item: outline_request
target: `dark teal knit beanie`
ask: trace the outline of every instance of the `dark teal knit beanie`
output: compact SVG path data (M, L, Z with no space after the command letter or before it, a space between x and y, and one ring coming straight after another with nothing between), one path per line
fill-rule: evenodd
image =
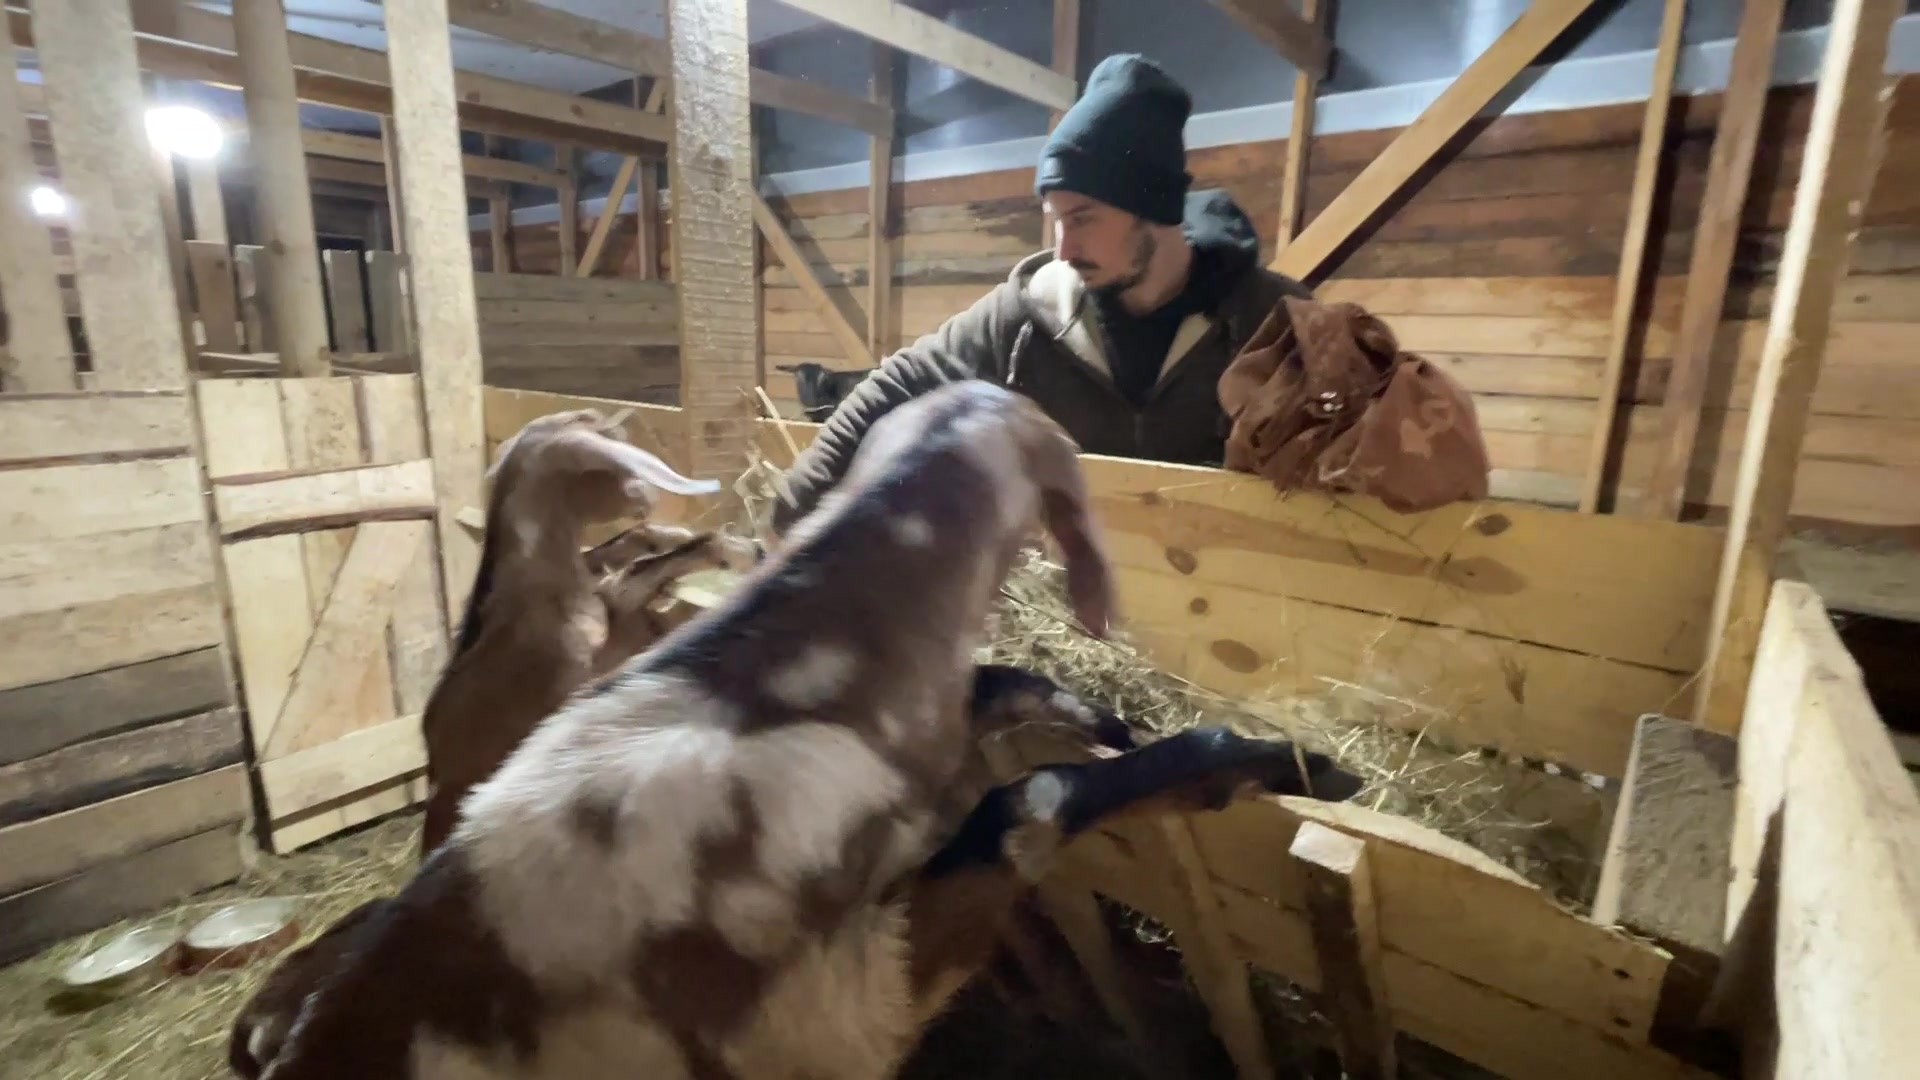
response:
M1041 152L1036 173L1036 192L1043 197L1051 190L1076 192L1161 225L1179 225L1183 219L1184 200L1192 178L1187 171L1183 132L1192 107L1191 95L1155 63L1138 54L1120 54L1104 58L1090 73L1083 95L1066 111Z

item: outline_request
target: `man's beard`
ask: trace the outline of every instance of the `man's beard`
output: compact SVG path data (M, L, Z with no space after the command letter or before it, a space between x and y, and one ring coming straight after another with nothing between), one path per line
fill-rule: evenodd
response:
M1100 286L1093 291L1111 297L1117 297L1141 283L1147 274L1157 250L1157 242L1154 231L1141 221L1136 225L1137 235L1128 270L1112 282Z

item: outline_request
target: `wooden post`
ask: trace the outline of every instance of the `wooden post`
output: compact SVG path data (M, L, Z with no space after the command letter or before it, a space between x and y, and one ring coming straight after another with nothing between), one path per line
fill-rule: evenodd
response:
M49 228L30 207L29 193L40 181L31 147L28 124L19 99L11 37L0 39L0 193L0 237L0 291L10 328L5 350L0 352L0 392L56 392L76 389L76 372Z
M1321 978L1321 1007L1332 1019L1344 1074L1351 1080L1390 1080L1397 1075L1394 1026L1386 996L1376 906L1364 841L1311 821L1302 822L1288 851L1303 874L1308 921Z
M891 240L891 185L893 161L893 137L875 135L870 138L868 346L876 362L891 351L893 262ZM894 97L894 51L886 45L875 43L872 47L871 95L874 101L891 109Z
M1276 236L1276 250L1284 247L1303 225L1309 152L1313 133L1318 80L1310 70L1297 69L1291 106L1290 128L1283 169L1280 214ZM1303 0L1301 16L1308 22L1317 26L1320 21L1321 0Z
M1080 0L1053 0L1052 46L1051 69L1073 81L1077 93L1079 32L1080 26ZM1042 206L1042 236L1040 241L1043 248L1053 247L1054 216ZM1059 122L1064 110L1057 109L1050 112L1048 127L1049 134Z
M1894 90L1883 74L1893 25L1904 9L1899 0L1839 0L1835 4L1792 211L1781 256L1772 309L1749 414L1709 630L1705 678L1695 718L1715 730L1731 733L1738 729L1771 582L1773 558L1786 529L1813 393L1824 361L1836 293L1845 274L1853 231L1858 228L1879 162L1886 110Z
M186 162L184 166L187 179L193 239L229 245L230 241L219 173L219 162L215 159L197 159Z
M661 271L659 242L660 212L659 181L660 162L646 158L638 164L636 194L636 236L638 265L637 276L642 280L657 280L662 276Z
M386 178L387 215L391 237L391 251L396 254L404 254L404 202L399 167L399 152L393 129L393 117L383 116L379 119L382 156Z
M670 157L673 261L680 300L681 402L691 443L687 464L690 475L728 484L745 470L755 431L753 397L758 312L753 309L752 267L755 194L751 169L746 0L666 0L672 65L674 143Z
M320 264L284 7L281 0L237 0L234 6L234 26L238 59L244 76L244 94L255 183L254 198L257 238L268 266L268 297L284 375L325 376L330 368L328 331L320 277Z
M1638 505L1642 515L1672 520L1680 516L1706 390L1714 341L1718 332L1768 90L1775 49L1783 17L1784 0L1750 0L1744 5L1708 168L1707 181L1697 215L1683 307L1659 419L1656 454Z
M1596 513L1607 476L1607 465L1623 372L1637 312L1653 198L1658 180L1683 29L1686 0L1666 0L1652 82L1644 116L1615 292L1608 348L1580 506L1581 513Z
M394 107L393 128L397 149L408 252L407 265L429 449L434 469L445 602L450 626L459 626L479 561L479 539L458 523L455 516L462 507L484 505L482 478L485 462L481 385L482 373L465 191L447 178L460 176L461 163L450 39L444 0L387 0L385 6Z
M561 276L573 276L577 270L576 253L579 229L577 187L574 180L575 151L571 143L562 142L555 145L556 169L563 176L563 183L555 190L559 214L557 225Z

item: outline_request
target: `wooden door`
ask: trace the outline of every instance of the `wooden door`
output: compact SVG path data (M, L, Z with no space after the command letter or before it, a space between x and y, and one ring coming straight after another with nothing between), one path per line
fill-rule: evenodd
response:
M287 852L379 815L407 807L424 797L420 713L446 655L448 637L439 581L433 470L426 451L417 375L382 375L361 377L207 379L197 387L206 437L206 469L211 485L256 779L268 814L264 840L272 851Z

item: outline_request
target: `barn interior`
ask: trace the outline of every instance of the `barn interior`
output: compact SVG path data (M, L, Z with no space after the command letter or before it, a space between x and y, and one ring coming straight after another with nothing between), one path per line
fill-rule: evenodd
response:
M573 407L624 413L634 441L722 494L660 501L662 520L748 531L825 414L825 373L866 371L966 310L1056 235L1034 191L1036 154L1102 58L1144 53L1191 92L1186 159L1196 188L1224 189L1255 225L1260 263L1370 314L1469 393L1491 464L1489 497L1415 512L1216 469L1087 455L1083 461L1116 568L1127 640L1114 648L1075 639L1046 568L1022 568L998 621L997 656L1043 670L1160 731L1216 720L1325 747L1369 781L1350 806L1268 797L1075 839L996 962L927 1036L907 1076L1898 1077L1913 1069L1907 1009L1920 987L1920 264L1920 2L1836 0L8 0L0 126L0 1063L49 1080L226 1076L225 1025L270 957L413 872L425 786L420 717L456 637L485 536L489 462L525 423ZM227 964L181 942L218 913L279 921ZM993 751L1006 775L1083 752L1028 732Z

